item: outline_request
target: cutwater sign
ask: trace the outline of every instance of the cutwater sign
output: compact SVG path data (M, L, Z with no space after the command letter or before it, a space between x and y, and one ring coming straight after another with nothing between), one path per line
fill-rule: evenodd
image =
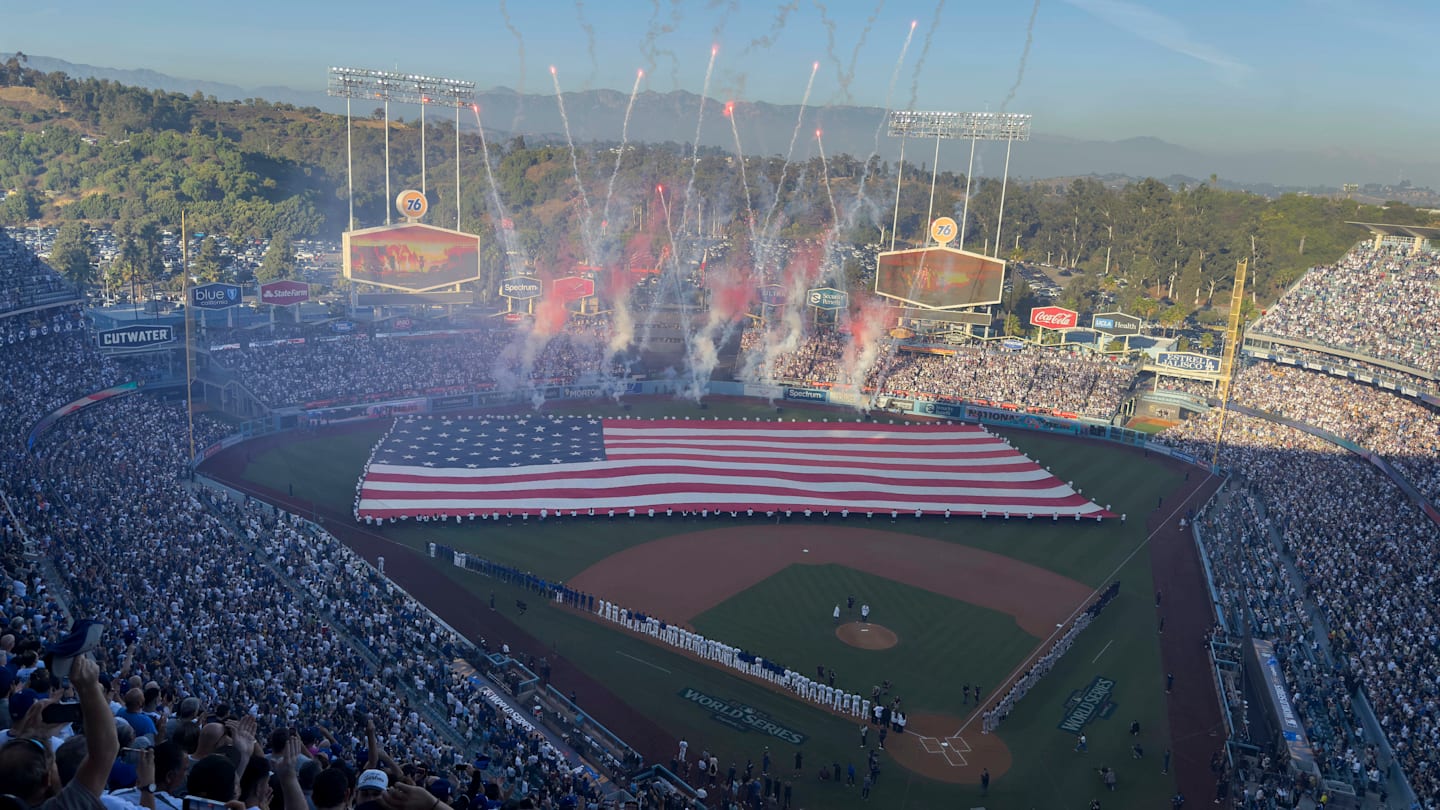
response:
M169 325L136 325L97 332L98 345L101 349L120 350L140 349L171 342L174 338L174 327Z
M1201 354L1185 352L1160 352L1157 358L1157 365L1187 371L1214 374L1218 374L1221 369L1221 362L1219 358Z
M1115 705L1110 699L1116 684L1114 680L1097 675L1086 688L1072 692L1066 704L1065 713L1058 727L1062 731L1072 734L1079 734L1088 723L1097 718L1108 718L1114 711Z
M211 283L192 288L190 299L192 305L200 309L215 310L224 309L238 305L241 301L241 288L237 285L222 283Z
M536 298L542 294L543 288L539 279L525 276L514 276L502 280L500 287L500 295L509 298L522 300Z
M820 310L839 310L848 307L848 292L832 288L815 288L807 291L807 304Z
M741 731L757 731L794 745L802 745L808 739L807 735L779 724L762 712L750 706L734 702L706 694L695 689L687 687L678 692L681 698L710 711L712 719L716 721Z

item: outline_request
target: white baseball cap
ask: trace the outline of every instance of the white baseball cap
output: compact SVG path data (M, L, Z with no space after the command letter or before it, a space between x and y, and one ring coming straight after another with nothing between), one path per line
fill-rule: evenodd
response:
M384 771L377 769L367 769L357 779L356 790L372 790L385 791L389 786L389 780L388 776Z

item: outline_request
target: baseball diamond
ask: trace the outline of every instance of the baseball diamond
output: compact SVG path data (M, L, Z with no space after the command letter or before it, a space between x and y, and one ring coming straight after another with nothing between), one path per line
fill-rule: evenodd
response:
M1114 546L1103 538L1117 530L1145 537L1155 526L1131 533L1126 523L1068 525L1011 518L895 519L738 517L522 517L465 525L399 523L352 528L335 486L326 491L324 466L303 489L336 532L364 555L386 556L387 571L402 586L419 588L427 603L462 632L505 636L516 651L532 650L573 683L582 669L600 682L576 693L610 696L588 710L597 720L654 743L647 755L667 759L663 737L680 733L738 757L755 743L755 728L723 717L680 697L686 688L730 705L754 708L766 722L805 737L801 752L830 759L846 713L809 708L791 689L722 667L702 656L658 643L655 637L565 609L475 611L489 602L507 606L524 589L447 566L438 582L432 564L393 545L448 538L471 554L518 563L542 575L548 571L577 592L591 593L667 623L716 631L742 644L775 645L810 658L822 657L865 698L891 657L911 648L960 660L985 660L976 683L944 696L927 680L909 685L904 734L886 725L885 758L942 792L974 783L982 767L1002 786L1018 764L1028 769L1032 722L1055 727L1055 709L1044 711L1043 698L1027 698L998 733L980 733L979 704L995 700L1084 605L1117 564L1125 567L1141 549ZM1057 693L1102 647L1118 659L1145 660L1120 623L1131 622L1126 611L1104 613L1077 650L1062 659L1047 690ZM277 468L268 459L283 451L263 438L246 449L252 464L228 450L209 462L232 484L283 502L291 497L275 490ZM900 589L892 599L873 605L875 631L890 630L897 642L870 650L842 641L830 613L838 607L847 617L840 630L859 625L861 603L846 605L847 589L872 589L871 576ZM927 619L894 614L897 607L928 599L949 600L979 636L946 642L926 635ZM1077 459L1066 440L1017 433L1010 439L1060 470ZM811 588L829 591L812 603L814 629L802 639L788 621ZM1152 700L1125 694L1121 704L1137 708L1155 729L1168 725ZM1174 469L1169 461L1115 448L1138 469ZM1104 498L1144 515L1140 493L1120 489ZM335 440L374 434L352 425L334 429ZM804 662L756 645L756 651L799 669ZM1147 583L1151 572L1130 565L1122 579ZM549 536L550 554L514 540ZM785 619L766 637L761 610ZM821 581L797 585L791 572L813 571ZM927 668L917 663L890 670L890 678ZM552 553L559 543L582 552L579 558ZM1181 478L1168 471L1156 481L1171 489ZM1121 691L1143 689L1138 677L1121 683ZM1182 502L1190 502L1196 482L1184 482ZM980 617L992 614L1010 624L1011 631ZM362 453L374 440L360 439L349 452ZM572 403L559 408L582 412L598 406ZM522 639L531 634L552 640L532 646ZM881 728L874 725L869 742L873 749ZM1142 599L1149 586L1121 599ZM845 656L880 656L872 663ZM291 444L283 453L310 452ZM770 580L791 584L768 590ZM611 537L598 545L583 538Z

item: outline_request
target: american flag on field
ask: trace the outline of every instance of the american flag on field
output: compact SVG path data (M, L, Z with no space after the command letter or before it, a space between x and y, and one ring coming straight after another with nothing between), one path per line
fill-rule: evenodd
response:
M1104 511L982 427L963 425L624 419L538 416L404 417L375 449L362 480L356 517L384 518L422 515L563 514L618 514L681 511L795 510L916 513L1110 516Z

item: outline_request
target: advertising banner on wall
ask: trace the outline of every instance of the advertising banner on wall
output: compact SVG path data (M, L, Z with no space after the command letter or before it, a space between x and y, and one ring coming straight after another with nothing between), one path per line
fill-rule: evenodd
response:
M308 284L303 282L290 280L279 280L260 285L260 303L278 306L288 306L301 304L310 300L310 288Z
M1050 329L1058 330L1075 328L1078 324L1078 315L1076 311L1057 306L1034 307L1030 314L1030 325Z

